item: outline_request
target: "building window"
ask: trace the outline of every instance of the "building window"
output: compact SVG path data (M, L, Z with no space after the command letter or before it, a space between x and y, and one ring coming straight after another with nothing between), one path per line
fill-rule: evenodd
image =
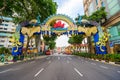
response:
M4 30L7 30L7 28L4 28Z
M94 12L95 12L94 5L93 1L92 3L91 1L89 8L88 9L89 16L90 15Z
M4 47L4 45L0 45L0 47Z
M96 0L96 4L98 5L98 0Z
M2 28L0 28L0 29L4 29Z
M114 0L107 0L107 2L108 4L112 2Z
M5 42L5 40L1 40L1 42Z
M5 26L8 26L8 24L5 24Z
M109 30L110 35L111 33L111 37L119 36L118 35L118 33L117 26L112 26Z
M101 4L102 7L105 7L105 5L103 1Z
M118 12L120 11L120 6L118 0L115 0L111 2L108 1L110 0L107 0L109 11L110 9L109 13L111 17L112 16Z
M0 24L2 26L5 24Z

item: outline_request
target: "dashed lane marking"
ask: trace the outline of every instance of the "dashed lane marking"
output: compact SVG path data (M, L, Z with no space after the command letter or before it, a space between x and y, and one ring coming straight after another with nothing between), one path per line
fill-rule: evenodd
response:
M34 76L35 77L39 75L44 69L43 67L42 69L37 72Z
M119 73L120 73L120 71L116 71Z
M79 72L75 67L74 69L82 78L83 76L83 74Z
M0 72L0 74L3 73L5 73L11 71L19 70L21 68L17 68L13 69L11 68Z

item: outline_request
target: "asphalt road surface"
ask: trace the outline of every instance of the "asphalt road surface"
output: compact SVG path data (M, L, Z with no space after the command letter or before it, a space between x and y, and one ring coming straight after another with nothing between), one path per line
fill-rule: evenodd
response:
M80 57L69 55L51 55L53 56L48 56L44 58L40 59L32 60L24 62L22 62L14 64L3 66L0 67L0 80L120 80L120 66L112 65L99 62L82 58Z

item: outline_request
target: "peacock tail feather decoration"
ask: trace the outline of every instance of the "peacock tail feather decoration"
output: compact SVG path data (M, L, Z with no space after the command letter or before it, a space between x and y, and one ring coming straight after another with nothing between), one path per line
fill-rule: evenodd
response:
M10 39L10 42L12 42L12 46L17 48L16 49L16 50L13 51L16 52L17 52L19 47L23 46L22 45L22 43L18 40L20 39L20 35L19 32L15 32Z
M105 46L107 41L108 41L108 39L110 35L111 34L109 34L106 32L104 32L102 36L103 37L100 37L98 42L96 43L99 47L100 45L100 49L103 53L104 51L104 49L103 51L102 46Z

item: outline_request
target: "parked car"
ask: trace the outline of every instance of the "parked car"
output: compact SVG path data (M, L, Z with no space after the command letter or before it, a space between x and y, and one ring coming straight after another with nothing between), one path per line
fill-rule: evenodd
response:
M48 55L50 55L50 53L51 55L50 50L46 50L45 54Z

